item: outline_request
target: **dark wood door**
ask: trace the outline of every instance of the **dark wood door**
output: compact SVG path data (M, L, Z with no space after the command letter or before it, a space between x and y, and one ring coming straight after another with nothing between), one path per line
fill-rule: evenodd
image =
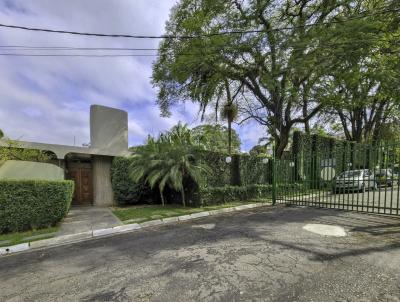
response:
M87 168L78 167L68 168L68 178L75 182L75 188L73 200L73 205L88 205L92 204L93 199L92 178L92 173L91 169Z

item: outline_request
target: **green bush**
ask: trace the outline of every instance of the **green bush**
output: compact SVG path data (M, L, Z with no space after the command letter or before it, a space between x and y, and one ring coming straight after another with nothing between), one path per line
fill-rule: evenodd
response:
M114 198L118 205L123 205L136 204L152 197L152 192L144 183L135 184L131 178L129 174L129 167L132 160L128 157L115 157L112 164L111 170L112 186L114 194Z
M264 155L250 155L242 154L240 161L240 168L241 182L243 185L258 184L272 184L272 160ZM268 162L266 164L262 161L267 158Z
M226 158L228 154L221 153L208 151L197 151L196 158L206 165L211 168L211 173L205 174L203 175L204 179L205 186L211 186L218 187L226 185L231 184L231 165L226 163Z
M69 209L73 195L74 185L73 181L46 181L24 180L0 180L0 233L23 231L32 229L36 229L53 226L62 220L66 215Z
M262 198L266 198L271 196L272 189L272 185L264 185L252 184L254 185L242 186L231 186L215 187L201 188L199 192L199 202L201 206L207 206L221 204L229 202L238 201L245 201Z

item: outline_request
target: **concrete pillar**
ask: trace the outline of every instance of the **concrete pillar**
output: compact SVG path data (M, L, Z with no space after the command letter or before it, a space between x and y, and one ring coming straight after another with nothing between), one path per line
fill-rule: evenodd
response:
M112 206L114 202L113 193L111 182L111 169L112 157L108 156L99 156L95 155L92 162L93 182L93 204L96 206Z

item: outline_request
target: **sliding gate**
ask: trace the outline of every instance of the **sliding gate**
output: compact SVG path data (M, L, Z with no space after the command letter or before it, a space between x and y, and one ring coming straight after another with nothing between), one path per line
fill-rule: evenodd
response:
M388 143L375 145L359 144L343 142L321 146L315 141L310 141L305 143L291 154L285 154L282 159L274 159L273 176L274 197L276 202L281 203L306 206L329 208L396 215L400 215L400 143Z

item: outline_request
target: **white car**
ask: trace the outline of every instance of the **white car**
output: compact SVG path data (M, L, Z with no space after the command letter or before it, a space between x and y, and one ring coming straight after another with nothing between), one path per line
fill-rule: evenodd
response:
M342 191L359 191L364 192L367 190L377 190L377 184L375 178L373 174L370 170L366 169L361 170L351 170L343 172L334 179L332 191L334 193Z

